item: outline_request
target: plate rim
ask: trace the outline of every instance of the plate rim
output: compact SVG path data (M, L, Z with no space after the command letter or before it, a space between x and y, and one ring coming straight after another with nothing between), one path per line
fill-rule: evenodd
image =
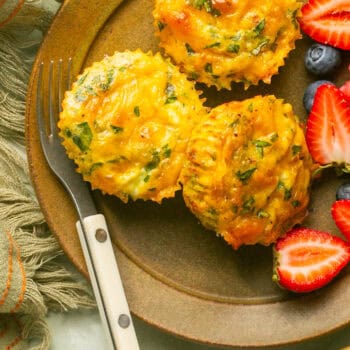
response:
M251 334L244 334L243 327L248 324L250 311L257 312L252 314L257 328L265 324L263 319L258 314L259 305L248 305L230 304L201 299L166 284L142 269L114 244L115 250L131 311L134 315L148 323L168 333L190 340L206 344L218 346L238 346L250 348L294 344L309 340L325 335L342 328L350 323L350 316L341 322L335 322L331 328L324 327L300 336L291 335L287 341L281 338L270 339L271 334L275 334L275 330L271 333L266 334L260 341L250 341ZM28 86L25 121L26 147L30 174L41 208L49 226L61 245L67 256L82 274L88 278L88 274L81 250L72 251L66 241L66 236L62 236L62 228L56 219L57 208L53 211L52 204L54 200L63 198L63 207L69 206L70 199L48 168L41 152L35 126L35 106L37 74L40 62L50 59L58 59L63 54L73 56L73 73L79 72L88 53L90 47L101 28L123 0L98 0L91 3L86 0L66 0L61 6L41 44L33 66ZM305 312L304 307L312 300L312 295L321 298L323 294L332 294L336 299L342 297L342 303L350 303L350 294L344 296L331 286L327 286L323 291L317 294L298 296L300 312ZM246 319L237 334L227 333L228 327L224 325L217 315L224 314L226 323L231 322L235 324L240 321L235 315L238 309L242 312L243 307L249 308L243 314ZM73 19L84 24L94 20L93 24L84 34L87 38L83 43L79 42L82 34L62 37L62 29L68 31L77 33L77 24L69 26ZM216 335L213 330L206 332L201 331L201 322L197 325L192 324L198 319L195 312L203 312L207 317L211 317L212 324L216 324ZM47 189L43 188L43 178L47 178L51 188L57 190L56 197L48 204L47 195ZM281 310L288 303L296 303L295 299L268 304L276 309L279 317L283 317ZM179 307L177 317L170 317L166 315L170 304L176 296L175 305ZM67 231L74 228L77 217L73 210L68 215ZM341 284L350 283L350 275L343 276ZM233 335L239 335L241 339L232 339ZM300 315L295 315L296 319L301 320ZM324 311L331 306L326 304ZM62 41L67 46L61 47ZM99 11L99 16L94 15ZM209 325L207 320L204 324ZM70 207L74 209L72 203Z

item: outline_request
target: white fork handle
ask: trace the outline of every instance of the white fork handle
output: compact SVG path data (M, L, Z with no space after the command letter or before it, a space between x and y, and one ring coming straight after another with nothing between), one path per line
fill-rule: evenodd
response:
M101 213L83 218L84 231L79 220L76 224L78 232L91 281L101 318L108 334L111 336L111 345L112 349L125 350L139 350L139 347L129 309L115 257L105 218Z

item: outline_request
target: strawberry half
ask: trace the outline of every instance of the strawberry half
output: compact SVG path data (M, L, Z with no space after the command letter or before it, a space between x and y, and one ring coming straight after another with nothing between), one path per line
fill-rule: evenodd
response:
M349 24L350 18L350 5L348 0L310 0L301 7L301 16L299 19L300 26L304 33L311 37L313 39L324 44L336 47L341 49L348 50L350 49L350 28Z
M350 200L345 200L341 199L343 200L338 200L334 202L331 209L331 213L334 220L337 226L344 236L350 241Z
M315 161L321 165L338 165L345 172L350 172L350 106L342 92L336 86L329 84L324 84L319 87L316 92L313 105L306 125L306 140L310 153Z
M273 280L277 282L280 286L297 293L311 292L322 287L331 281L350 261L350 245L340 238L324 232L307 228L297 228L290 231L276 242L274 249L274 271Z
M350 80L348 81L346 81L340 88L340 89L343 93L345 98L346 98L349 103L350 103Z

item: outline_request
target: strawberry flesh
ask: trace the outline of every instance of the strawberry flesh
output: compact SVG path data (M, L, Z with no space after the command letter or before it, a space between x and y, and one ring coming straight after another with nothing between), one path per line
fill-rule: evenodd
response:
M331 209L331 213L334 220L337 226L344 236L350 241L350 200L339 200L335 202L334 202Z
M275 263L273 280L277 282L280 286L294 292L299 293L311 292L322 287L330 282L350 261L350 245L340 238L325 232L307 228L297 228L291 230L284 236L277 241L274 247L274 258Z
M306 140L310 153L315 161L321 165L333 164L344 165L346 169L350 163L350 106L342 92L336 86L329 84L324 84L319 87L316 92L313 105L309 115L306 127Z
M340 88L340 89L343 93L345 98L346 98L349 103L350 103L350 80L348 81L346 81Z
M301 16L299 19L300 26L303 31L313 39L324 44L336 47L341 49L348 50L350 49L350 29L349 25L350 17L350 5L348 0L310 0L301 7Z

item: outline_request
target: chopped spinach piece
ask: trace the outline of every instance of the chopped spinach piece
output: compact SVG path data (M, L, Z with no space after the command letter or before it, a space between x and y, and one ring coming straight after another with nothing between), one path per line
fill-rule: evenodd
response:
M277 188L283 190L284 192L284 200L289 200L292 196L292 190L286 187L286 185L281 181L279 181L277 185Z
M233 41L239 41L237 40L241 39L242 35L241 32L237 32L237 33L229 38Z
M160 162L160 158L159 153L158 151L154 151L152 155L152 160L146 164L145 168L146 172L148 172L156 168Z
M89 85L88 84L85 88L85 90L86 94L91 95L97 96L95 95L97 95L93 87Z
M171 155L171 147L170 149L168 144L166 144L166 145L162 147L162 154L164 158L169 158Z
M220 47L221 45L221 43L220 42L216 42L214 43L213 43L204 47L205 48L209 48Z
M236 172L236 175L239 180L243 183L246 184L256 170L257 168L255 167L250 169L249 169L243 172L240 171L240 170Z
M113 125L110 125L111 129L112 129L113 133L117 134L123 132L124 128L122 127L117 126Z
M296 200L295 200L293 201L292 202L292 206L295 208L301 205L300 201Z
M102 166L103 164L102 162L98 162L93 164L92 165L89 170L88 174L91 175L91 173Z
M260 156L263 157L264 155L264 148L267 147L271 146L271 143L268 142L263 140L254 140L251 142L255 145Z
M119 163L119 162L127 160L127 158L125 156L121 155L116 158L108 160L106 163L110 163L112 164Z
M168 83L165 89L165 93L167 97L165 103L165 104L169 104L175 102L177 99L177 97L175 93L175 86L170 83Z
M101 76L102 75L98 74L96 75L91 79L91 83L95 85L101 82Z
M210 63L206 63L205 67L204 68L205 71L209 73L213 73L213 71L212 64Z
M285 188L284 196L284 200L286 200L286 201L290 199L292 197L292 193L291 189L289 189Z
M271 143L268 142L263 140L254 140L252 141L255 146L258 147L262 147L262 148L266 147L271 146Z
M88 150L92 140L93 136L92 132L88 123L87 122L83 122L81 123L76 125L71 131L71 137L73 142L78 146L81 151L86 151Z
M220 11L219 10L214 8L213 5L212 0L190 0L190 4L197 9L202 10L203 7L207 13L209 13L216 17L221 15Z
M177 98L176 96L171 96L167 98L165 104L169 104L174 102L178 99Z
M166 24L160 21L158 21L157 24L159 31L162 31L165 27Z
M185 43L186 50L188 55L191 56L195 53L195 52L191 46L189 45L191 44Z
M197 9L202 9L202 8L204 5L205 0L191 0L190 2L192 6L196 8Z
M292 23L295 28L296 29L300 28L299 27L297 19L298 9L294 10L288 9L287 12L287 16L291 18L292 19Z
M133 111L135 115L135 116L139 117L140 115L140 111L139 106L135 106Z
M89 95L96 96L97 96L97 93L93 87L93 86L84 84L86 85L81 85L76 91L74 95L75 98L77 102L83 102L87 99Z
M77 81L77 85L81 85L86 79L88 75L88 73L86 73L80 77Z
M277 140L279 136L277 133L273 133L270 138L271 142L273 142L277 141Z
M277 189L284 189L285 185L284 184L280 179L277 184Z
M292 152L293 156L297 155L302 150L302 146L300 145L293 145L292 148Z
M213 216L216 216L217 214L217 212L215 208L212 207L208 209L208 213Z
M106 74L105 82L100 84L100 87L102 91L105 91L109 89L111 84L112 83L114 78L114 74L115 70L113 69L109 69Z
M242 207L243 207L242 213L246 213L254 211L255 207L253 206L255 202L255 200L253 196L250 197L246 200L244 202Z
M240 120L241 119L237 118L227 126L229 126L229 127L233 128L238 125L239 125L240 121Z
M66 137L71 138L72 137L72 133L70 129L69 128L65 128L63 131L63 133Z
M211 12L210 12L214 17L218 17L221 16L221 12L217 9L216 8L212 8Z
M84 93L84 89L80 88L78 88L74 95L75 100L78 102L83 102L87 99L87 95Z
M265 19L262 19L256 26L253 30L253 31L256 35L257 36L261 34L265 27Z
M262 209L259 209L257 213L257 216L260 218L266 218L270 217L270 214L266 211Z
M228 46L226 50L228 52L234 53L238 53L240 49L240 45L238 44L232 43L229 45Z
M199 74L196 72L190 72L189 75L189 79L192 80L197 80L199 78Z

